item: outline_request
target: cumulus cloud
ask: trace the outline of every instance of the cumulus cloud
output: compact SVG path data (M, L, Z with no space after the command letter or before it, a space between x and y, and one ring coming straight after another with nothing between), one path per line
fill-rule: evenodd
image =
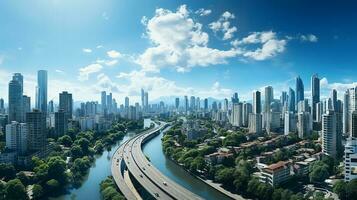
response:
M97 63L94 64L91 64L82 68L79 69L79 73L78 80L83 81L88 80L90 75L94 73L100 72L103 67L103 66Z
M310 34L306 34L308 35L302 35L300 36L300 40L304 42L316 42L318 41L318 37L316 35Z
M81 50L85 53L91 53L92 51L93 50L88 48L84 48Z
M117 64L118 62L118 60L108 60L110 61L105 61L105 65L109 66L113 66Z
M107 52L107 55L111 58L118 58L122 56L123 55L119 52L115 50L111 50Z
M197 14L200 16L206 16L212 13L212 10L208 9L201 8L199 9L194 13Z
M226 50L221 50L208 47L209 35L202 30L202 25L190 17L190 12L185 5L181 5L175 12L165 9L160 8L156 10L155 15L150 19L144 18L143 23L146 27L146 35L153 45L152 47L147 48L145 52L139 56L136 62L142 66L145 71L154 71L158 72L162 67L174 67L178 72L188 71L193 67L204 67L209 65L225 63L227 58L235 57L238 53L238 51L234 49Z
M262 32L254 32L240 40L235 40L230 43L237 48L242 48L242 55L245 57L250 58L256 60L265 60L272 57L277 55L278 53L282 53L285 49L287 42L285 39L278 39L278 38L275 32L271 31L266 31ZM260 47L256 48L255 46L256 44L261 45ZM253 47L250 46L254 43Z
M227 11L223 13L218 20L213 22L209 24L210 29L212 29L215 33L219 32L223 33L223 40L227 40L233 38L234 34L237 30L238 29L234 26L231 26L230 20L235 18L234 14L231 13Z

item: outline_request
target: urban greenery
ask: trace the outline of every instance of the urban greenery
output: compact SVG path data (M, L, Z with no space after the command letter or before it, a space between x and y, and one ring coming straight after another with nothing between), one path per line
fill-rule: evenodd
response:
M123 200L125 199L123 195L119 192L115 183L112 176L108 176L107 179L103 180L100 184L100 190L101 196L103 200Z

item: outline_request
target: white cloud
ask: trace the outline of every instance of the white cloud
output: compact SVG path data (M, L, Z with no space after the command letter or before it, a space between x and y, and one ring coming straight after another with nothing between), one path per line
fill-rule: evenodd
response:
M223 13L218 20L213 22L209 24L210 29L212 29L215 33L220 32L224 33L223 34L223 40L228 40L232 38L233 38L234 34L237 30L238 29L234 26L231 26L229 19L230 20L235 18L234 14L231 13L227 11Z
M79 69L79 74L78 79L81 81L88 80L90 75L91 74L99 72L103 68L102 65L95 63L97 64L91 64L82 68Z
M329 83L328 79L325 77L320 80L321 93L322 93L324 98L328 97L329 93L330 95L331 90L336 89L338 93L339 98L342 99L343 99L343 95L346 90L357 86L357 82L354 82L349 80L349 82L343 83L339 82Z
M93 50L88 48L84 48L81 50L85 53L91 53L92 51Z
M240 52L234 49L228 50L221 50L208 47L209 36L206 32L202 31L202 25L190 17L190 12L184 4L178 8L176 12L160 8L156 10L154 17L145 20L146 32L147 37L152 42L153 46L146 49L144 53L140 55L136 61L146 71L153 71L158 72L163 67L172 67L180 72L188 71L193 67L203 67L214 64L225 63L227 58L235 57Z
M65 72L59 69L54 70L56 71L54 72L63 74Z
M318 37L316 35L310 34L306 34L308 35L301 35L300 38L301 41L312 42L316 42L318 41Z
M107 13L105 12L102 13L102 18L105 20L109 20L109 17Z
M118 62L118 60L109 60L111 61L107 61L104 63L108 66L113 66L117 64Z
M119 52L115 50L111 50L107 52L107 55L111 58L118 58L122 56L123 55Z
M99 49L102 48L104 47L101 45L98 45L95 47Z
M206 16L212 13L212 10L208 9L201 8L199 9L194 13L199 15L202 16Z

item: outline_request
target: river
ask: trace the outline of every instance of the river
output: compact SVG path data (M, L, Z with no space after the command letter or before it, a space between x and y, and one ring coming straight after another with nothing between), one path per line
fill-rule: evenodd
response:
M155 167L156 167L165 175L184 187L204 198L210 200L224 200L229 198L197 179L165 157L161 147L161 141L162 133L150 141L144 146L144 153L148 156ZM111 175L111 158L115 151L121 144L135 135L135 132L130 132L124 136L124 138L115 145L113 145L110 151L104 151L104 154L95 156L95 161L91 167L87 176L79 188L72 188L68 190L68 193L52 199L55 200L69 200L74 199L78 200L101 199L99 188L99 185L102 180L106 179L106 177ZM144 127L149 127L152 121L149 119L144 119Z

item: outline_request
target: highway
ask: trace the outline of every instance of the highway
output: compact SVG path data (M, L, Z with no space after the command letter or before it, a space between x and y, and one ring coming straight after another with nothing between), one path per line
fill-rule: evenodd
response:
M129 180L124 178L124 170L128 170L141 186L156 199L178 199L182 200L197 199L203 199L195 194L179 185L165 176L150 163L142 152L142 144L149 140L161 130L166 127L166 123L161 123L159 126L145 131L129 140L119 147L112 158L112 174L118 187L127 199L141 199L137 196L138 192L133 188L127 186L133 183L125 182Z

